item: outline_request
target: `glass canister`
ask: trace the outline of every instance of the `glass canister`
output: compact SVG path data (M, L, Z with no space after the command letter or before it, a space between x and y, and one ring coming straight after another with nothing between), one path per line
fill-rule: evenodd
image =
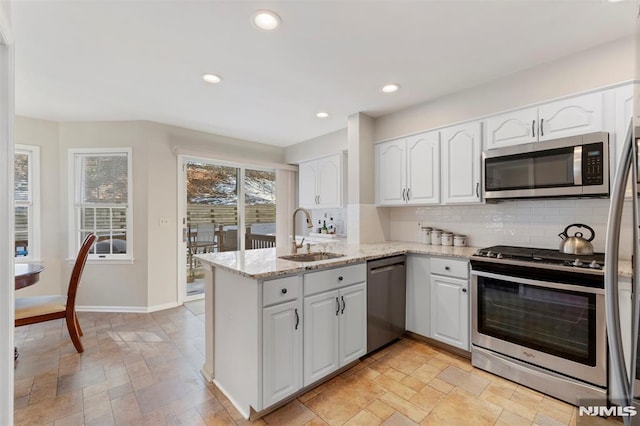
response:
M430 233L432 230L432 228L430 227L422 227L421 230L421 240L422 244L431 244L430 237Z
M466 246L467 240L467 236L465 235L454 235L453 240L453 245L459 247Z
M430 241L431 245L441 245L441 230L437 229L433 229L430 233Z
M453 233L449 232L444 232L444 230L441 234L441 245L446 246L452 246L453 244Z

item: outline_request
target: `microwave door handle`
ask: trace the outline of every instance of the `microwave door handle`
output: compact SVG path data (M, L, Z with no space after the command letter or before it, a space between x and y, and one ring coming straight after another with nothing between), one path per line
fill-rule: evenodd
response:
M636 375L637 359L638 344L640 324L640 295L638 278L640 273L640 267L638 231L639 220L640 222L637 190L634 190L632 200L632 240L633 244L632 253L633 270L632 287L633 300L632 311L632 325L631 329L632 335L632 353L630 370L632 375L629 382L630 388L630 398L633 399L637 390L634 388ZM631 154L631 164L628 178L633 183L638 182L638 146L633 139L640 136L632 133Z
M582 181L582 146L575 146L573 153L573 171L574 185L581 186L583 182Z

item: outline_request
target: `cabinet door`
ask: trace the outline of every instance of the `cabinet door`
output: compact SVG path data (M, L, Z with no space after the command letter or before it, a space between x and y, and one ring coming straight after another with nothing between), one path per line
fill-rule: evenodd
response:
M529 108L527 109L519 110L488 118L486 124L487 149L492 149L507 146L529 143L537 141L538 113L537 108Z
M302 386L302 322L300 301L295 301L284 303L263 309L263 407L268 407L299 390Z
M481 203L481 125L479 121L442 129L443 169L443 200L445 204L464 203Z
M431 275L431 289L430 293L431 313L431 337L451 345L469 351L469 307L468 280L446 277L435 275Z
M339 318L341 307L338 289L305 298L304 303L304 386L311 384L339 368Z
M317 208L317 192L316 188L317 174L317 161L310 161L308 162L303 162L299 164L299 174L298 178L299 186L299 205L308 208Z
M429 316L430 308L429 296L430 278L430 258L425 256L409 255L407 259L406 298L406 329L414 333L427 337L430 335L430 320Z
M366 354L367 342L367 308L366 283L361 283L340 290L341 313L340 318L339 332L340 338L340 367L353 361Z
M406 144L407 156L407 191L405 195L409 204L436 204L440 203L440 134L437 130L423 134L414 136L408 139Z
M342 207L342 177L343 163L342 154L338 154L317 160L317 179L316 184L318 199L318 207L325 208L338 208Z
M400 205L406 203L406 144L404 140L381 143L376 146L376 186L377 204L382 205Z
M541 141L599 131L603 131L603 92L580 96L565 100L539 106L539 140Z

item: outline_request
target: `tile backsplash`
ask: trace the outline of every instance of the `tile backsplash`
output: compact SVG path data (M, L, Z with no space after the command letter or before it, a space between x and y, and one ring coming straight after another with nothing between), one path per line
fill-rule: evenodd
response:
M560 241L559 235L568 224L583 223L594 229L596 235L593 241L594 249L599 252L604 252L609 208L609 199L597 199L579 200L535 200L502 202L495 204L424 207L406 207L392 208L390 215L390 240L421 242L420 225L433 227L468 236L467 245L481 247L500 244L557 249ZM620 247L621 258L628 260L631 256L631 233L624 230L631 230L631 202L627 201L623 215L622 232ZM570 235L579 229L570 230ZM588 238L588 230L584 234Z

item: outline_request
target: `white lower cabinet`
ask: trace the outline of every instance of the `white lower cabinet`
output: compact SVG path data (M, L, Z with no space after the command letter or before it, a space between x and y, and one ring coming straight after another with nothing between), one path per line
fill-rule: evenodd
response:
M366 302L366 266L363 264L306 274L304 278L304 317L303 386L309 385L362 356L366 353Z
M340 291L340 299L342 303L341 314L339 322L340 350L340 366L346 365L362 356L366 353L367 343L367 305L366 284L362 283L345 288Z
M426 256L410 255L407 258L406 293L406 329L409 331L425 337L430 335L429 293L430 287L430 258Z
M470 351L469 340L469 297L468 262L459 260L437 258L433 258L431 264L430 301L430 337L467 351Z
M304 387L313 382L338 369L340 364L339 358L340 354L339 347L339 321L340 307L338 290L332 291L309 297L304 299L304 311L305 315L304 328Z
M294 393L302 387L302 314L301 303L299 299L294 301L280 304L263 309L263 405L267 407Z
M263 282L262 339L262 371L263 407L267 407L281 400L302 388L302 306L301 287L302 281L300 276L292 276Z

